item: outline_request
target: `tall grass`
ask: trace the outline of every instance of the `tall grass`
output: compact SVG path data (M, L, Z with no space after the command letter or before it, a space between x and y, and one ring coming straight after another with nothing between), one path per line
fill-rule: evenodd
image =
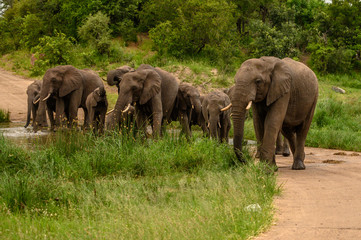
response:
M0 238L26 238L33 239L45 236L51 239L91 239L95 238L108 239L217 239L230 238L245 239L257 233L269 225L272 219L272 199L279 191L274 175L267 174L265 165L251 163L239 165L230 146L206 139L195 137L190 141L178 136L169 136L158 140L135 139L130 136L115 133L100 137L76 132L64 132L56 136L55 140L32 151L26 151L22 148L11 144L0 136L0 223ZM245 208L251 204L259 204L260 209L252 211Z
M0 110L0 123L5 122L10 122L10 115L9 111L8 111L1 109Z

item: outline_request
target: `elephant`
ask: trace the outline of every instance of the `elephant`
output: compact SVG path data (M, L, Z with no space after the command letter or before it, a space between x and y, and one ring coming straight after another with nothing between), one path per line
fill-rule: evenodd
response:
M88 95L98 87L104 87L102 80L94 71L87 69L80 70L70 65L60 65L47 70L43 78L43 84L40 93L40 99L38 112L34 132L39 128L45 126L43 121L45 114L45 102L51 97L56 98L56 107L55 122L56 126L60 126L63 119L67 119L68 123L68 126L76 126L77 122L77 116L78 108L83 108L84 112L84 126L87 127L87 111L85 103Z
M135 71L135 69L130 67L126 65L121 67L120 67L114 70L110 70L107 75L107 84L111 86L116 85L118 89L118 95L120 90L119 88L119 85L122 79L124 74L130 72Z
M202 112L201 100L199 91L195 87L188 83L183 82L179 84L179 88L174 108L172 114L172 120L179 120L182 127L182 133L185 133L187 138L191 137L191 125L198 125L202 127L204 132L208 130L203 126L205 126L203 117Z
M262 57L258 59L249 59L242 64L235 76L235 87L231 105L234 131L234 149L237 156L240 161L244 162L241 151L243 138L244 123L247 110L252 104L253 121L257 140L259 145L260 160L266 162L277 170L275 158L275 144L279 130L288 140L293 156L293 162L292 169L297 170L305 169L304 160L305 157L304 148L306 138L314 113L318 97L318 81L316 76L312 70L302 63L296 61L289 58L280 59L275 57Z
M230 110L225 108L231 104L230 99L227 94L220 90L216 90L204 96L202 103L202 114L205 120L211 138L217 139L221 142L225 142L228 143L228 136L231 125L230 116Z
M145 128L147 118L150 119L153 129L153 135L161 136L161 127L167 122L171 121L171 116L175 101L178 92L179 84L175 77L169 73L159 68L155 68L149 65L141 64L136 71L131 71L123 75L119 85L119 93L117 101L115 105L113 117L115 123L120 122L122 112L126 112L133 103L135 104L137 121L138 126Z
M94 131L102 133L104 129L105 119L106 114L108 106L108 103L104 86L96 88L92 93L91 93L87 96L86 103L86 108L88 112L88 122L90 126L90 128L94 128Z
M36 80L31 84L29 85L27 89L28 101L28 106L27 119L26 123L24 127L27 128L30 123L31 114L32 112L33 120L32 126L34 127L35 122L39 105L40 96L40 92L42 84L42 81ZM46 100L46 103L47 111L51 126L52 130L54 126L54 120L53 113L55 113L56 102L55 98L51 97L50 98ZM45 126L48 126L46 119L46 118L41 121L45 123Z
M37 80L35 81L29 85L26 92L28 96L27 101L28 106L27 111L27 118L26 123L24 127L27 128L29 125L31 120L31 116L32 114L33 123L32 121L32 126L34 126L35 121L38 107L39 105L40 104L36 103L36 97L39 96L40 91L42 83L41 81Z

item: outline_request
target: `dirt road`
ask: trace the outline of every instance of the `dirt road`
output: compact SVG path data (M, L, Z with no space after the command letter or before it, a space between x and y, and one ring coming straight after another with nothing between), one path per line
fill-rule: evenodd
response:
M270 239L291 240L301 239L306 240L312 239L343 240L361 239L361 153L311 148L306 148L306 171L294 171L290 169L292 162L291 157L277 156L277 163L279 167L278 176L278 182L283 185L283 194L275 200L276 215L274 225L267 232L256 238L258 240ZM0 109L8 109L11 113L11 121L17 121L26 122L26 88L33 80L17 76L9 72L0 69ZM108 91L117 91L114 87Z
M26 121L27 105L27 97L26 92L27 86L31 84L35 80L31 79L27 79L23 77L15 75L0 68L0 109L6 110L10 110L10 115L11 121L16 122L20 122L18 121L24 122Z
M275 200L276 213L275 218L275 222L270 230L255 239L260 240L307 240L311 239L320 240L346 240L361 239L361 154L359 153L335 150L312 148L306 148L306 170L302 171L297 171L291 170L292 158L288 157L277 156L277 163L279 167L278 176L278 182L284 186L282 195Z

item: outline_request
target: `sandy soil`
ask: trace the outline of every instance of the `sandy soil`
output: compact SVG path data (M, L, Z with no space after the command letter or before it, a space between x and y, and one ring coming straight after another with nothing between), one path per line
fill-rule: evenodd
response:
M341 240L361 239L361 153L324 149L306 148L306 171L291 171L292 157L277 156L277 163L279 167L278 176L278 183L284 186L282 195L276 199L274 204L276 211L274 225L267 231L256 238L257 240L270 239L303 240L314 239ZM27 109L26 94L26 88L34 80L24 78L0 69L0 108L10 111L11 121L25 122ZM116 92L116 87L107 87L107 91Z

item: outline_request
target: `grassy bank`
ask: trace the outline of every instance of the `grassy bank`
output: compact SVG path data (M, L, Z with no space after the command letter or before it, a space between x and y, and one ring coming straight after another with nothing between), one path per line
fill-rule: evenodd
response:
M149 140L135 140L130 137L116 134L99 138L86 134L72 132L59 134L53 142L29 152L15 146L0 136L0 223L0 239L33 239L37 238L64 239L193 239L220 239L229 238L244 239L257 233L269 225L272 220L272 197L279 192L274 176L266 174L261 164L248 164L239 166L235 163L233 149L229 146L205 139L194 138L189 142L176 136L169 136L157 141ZM258 204L255 210L246 209L250 204Z

